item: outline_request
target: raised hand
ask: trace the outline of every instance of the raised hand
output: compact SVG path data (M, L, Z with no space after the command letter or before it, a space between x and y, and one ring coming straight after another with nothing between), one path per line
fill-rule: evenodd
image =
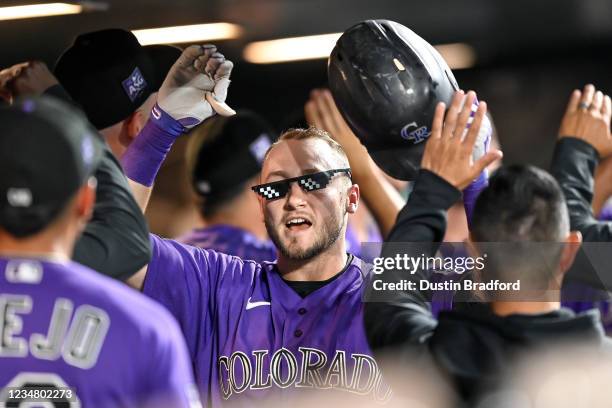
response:
M578 90L573 91L567 106L565 114L561 122L559 133L559 138L572 137L580 139L594 147L602 158L609 156L612 152L612 140L610 132L610 125L612 113L611 101L610 97L595 89L593 85L589 84L584 87L582 92Z
M362 172L360 167L368 165L370 159L366 149L352 131L342 116L337 107L329 90L325 89L316 89L311 92L310 97L304 108L305 116L308 124L327 131L333 139L337 141L343 148L347 154L354 174Z
M40 95L46 90L52 86L58 84L58 81L43 62L37 61L31 61L17 64L0 71L0 97L10 102L15 98L21 96L35 96Z
M231 115L235 113L225 102L230 81L229 79L233 66L232 62L224 58L223 54L219 53L214 45L194 46L185 49L166 77L159 91L157 103L160 108L186 128L193 127L210 117L216 112L223 115ZM156 115L155 107L152 114Z
M502 152L494 148L475 161L473 157L473 152L487 108L485 101L480 101L473 121L466 132L476 94L472 90L466 96L462 91L457 91L445 117L444 116L446 105L440 102L436 107L432 127L432 133L428 140L422 160L421 167L436 174L460 190L468 186L488 165L502 157Z

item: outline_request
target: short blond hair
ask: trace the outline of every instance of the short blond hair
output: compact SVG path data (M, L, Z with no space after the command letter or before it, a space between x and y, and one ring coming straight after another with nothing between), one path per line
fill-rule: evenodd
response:
M343 166L349 167L349 161L345 151L340 144L333 139L328 132L322 129L311 126L308 128L295 128L289 129L282 133L276 142L269 147L264 157L264 161L266 160L271 150L278 144L284 141L291 140L305 140L309 139L322 140L331 147L333 151L337 153L342 161L344 162Z

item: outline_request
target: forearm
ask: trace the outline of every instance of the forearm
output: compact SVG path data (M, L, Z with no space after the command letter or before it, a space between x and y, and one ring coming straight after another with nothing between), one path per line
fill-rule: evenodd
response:
M552 172L562 188L566 200L570 218L571 229L582 232L584 242L606 242L612 240L612 224L605 222L598 222L594 216L591 204L593 197L594 179L593 175L599 160L596 150L590 145L580 140L573 138L563 138L558 141L555 150L552 165Z
M354 174L354 180L360 187L361 196L378 224L379 229L383 237L387 237L394 225L398 215L405 203L405 201L397 190L388 181L384 176L381 171L367 154L362 163L359 167L351 165L351 168L357 168L361 169Z
M164 112L159 110L156 105L153 109L152 115L134 142L129 146L121 160L123 167L128 178L132 192L142 212L146 210L151 193L154 181L161 166L176 139L186 131L182 125Z
M382 258L394 258L398 255L402 257L406 255L414 258L434 256L444 237L446 226L446 212L460 197L461 192L435 174L425 170L420 170L408 201L399 214L395 225L384 244L381 253ZM405 279L413 281L417 289L421 280L429 279L429 271L417 269L408 274L404 271L394 272L390 279ZM429 309L428 305L429 295L418 290L404 292L402 300L418 304L425 309Z
M412 192L408 201L399 214L395 225L386 241L391 242L441 242L446 228L446 211L461 198L461 192L435 174L426 170L420 170Z
M606 202L612 195L611 186L612 188L612 178L608 168L604 169L605 165L601 165L596 169L594 187L594 193L592 203L592 209L595 216L600 219L599 217L604 207Z
M460 192L438 176L425 170L421 170L410 198L400 213L396 223L383 247L381 258L394 258L397 254L417 257L434 255L444 235L446 224L446 210L460 198ZM423 341L436 326L436 322L431 314L426 294L418 290L420 280L427 279L426 271L417 271L413 274L403 271L391 271L383 273L388 275L386 280L408 280L416 283L416 290L400 292L392 301L366 303L364 321L370 345L374 349L399 345L406 343L415 344Z
M128 178L128 184L131 190L135 200L137 203L142 213L145 213L149 201L153 190L152 186L146 186L132 180Z

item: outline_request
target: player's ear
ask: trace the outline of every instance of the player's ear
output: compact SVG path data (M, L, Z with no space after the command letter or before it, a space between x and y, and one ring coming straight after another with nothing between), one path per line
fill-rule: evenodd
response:
M582 242L582 234L578 231L571 231L566 238L561 254L559 266L560 273L563 274L570 268L574 261Z
M354 214L357 210L359 204L360 194L360 190L358 184L352 184L349 188L347 192L348 193L347 206L346 211L351 214Z
M139 109L133 113L125 120L126 128L126 134L127 140L125 141L127 146L136 138L144 126L146 122L147 118L145 114Z
M79 218L85 222L90 219L92 214L95 203L97 180L92 176L87 182L87 183L80 188L77 194L76 211Z

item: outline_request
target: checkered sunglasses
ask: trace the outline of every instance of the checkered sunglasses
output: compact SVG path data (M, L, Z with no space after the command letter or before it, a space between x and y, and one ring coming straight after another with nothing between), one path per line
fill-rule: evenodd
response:
M285 197L289 190L291 183L296 182L306 192L322 189L326 187L333 176L338 173L346 173L350 179L351 177L351 172L350 168L346 168L342 169L334 169L287 179L269 183L253 186L252 190L259 195L269 201Z

